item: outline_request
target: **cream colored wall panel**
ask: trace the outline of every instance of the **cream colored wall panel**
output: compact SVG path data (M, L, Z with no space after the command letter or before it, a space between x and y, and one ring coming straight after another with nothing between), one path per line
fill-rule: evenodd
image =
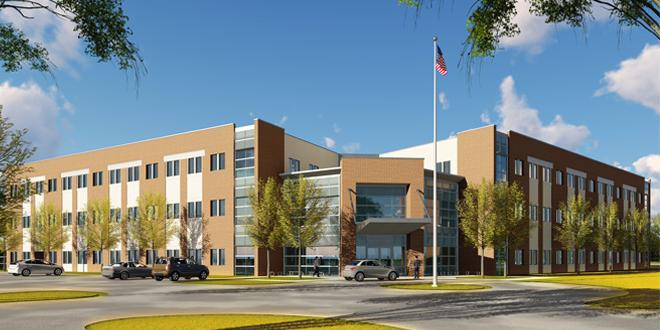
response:
M387 158L424 158L424 168L431 170L434 168L433 161L433 143L428 143L407 148L384 153L380 154L380 157ZM437 142L437 157L439 163L446 161L450 161L450 173L456 175L458 171L458 137L453 137L448 139L442 140Z

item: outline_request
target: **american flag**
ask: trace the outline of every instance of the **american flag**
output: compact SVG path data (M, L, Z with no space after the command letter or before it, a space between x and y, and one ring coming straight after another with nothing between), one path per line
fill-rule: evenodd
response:
M447 67L441 50L439 46L437 48L437 58L435 67L438 72L443 76L447 75Z

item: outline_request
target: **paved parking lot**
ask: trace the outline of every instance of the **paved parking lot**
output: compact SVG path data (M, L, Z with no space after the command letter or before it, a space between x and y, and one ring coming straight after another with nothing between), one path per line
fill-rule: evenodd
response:
M381 288L376 280L359 283L340 280L308 281L283 286L241 287L206 285L186 285L167 281L157 282L153 280L108 280L98 276L49 276L15 277L2 273L0 277L0 291L52 289L68 289L102 291L109 294L104 297L78 300L0 304L1 329L82 329L85 324L104 319L142 315L186 313L218 313L227 312L299 314L321 316L339 316L351 319L372 321L412 329L590 329L660 329L660 316L599 311L584 306L584 301L615 294L617 292L596 288L571 287L562 285L496 280L487 282L494 289L480 292L431 293ZM471 281L446 279L445 281L467 283Z

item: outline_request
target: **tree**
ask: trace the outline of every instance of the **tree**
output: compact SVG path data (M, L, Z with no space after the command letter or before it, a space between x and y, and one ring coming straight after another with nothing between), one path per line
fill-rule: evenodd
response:
M6 252L16 249L21 244L22 238L22 230L20 230L16 224L17 220L12 223L4 224L0 224L0 226L5 226L7 227L2 229L2 236L0 236L0 251L5 254L5 264L3 265L3 269L7 269L6 266L9 262L6 256Z
M611 252L619 248L621 243L621 231L619 227L618 208L617 204L612 202L608 203L603 203L597 208L598 220L596 228L595 236L599 249L605 251L607 258L608 270L613 272L613 266L609 259L609 256Z
M24 180L25 176L31 171L31 167L25 166L25 162L34 154L35 150L25 138L27 133L27 129L15 130L12 123L7 118L2 115L2 105L0 105L0 174L0 217L0 241L9 243L15 240L15 236L20 234L22 237L22 232L16 229L16 222L21 214L22 204L29 193L30 189L30 183ZM0 252L5 253L12 248L7 248Z
M184 208L183 216L181 218L181 222L179 226L179 240L182 257L188 257L188 250L192 248L196 248L199 246L202 252L202 260L211 248L211 240L209 231L207 230L209 222L208 217L205 217L203 213L198 217L188 217L188 210Z
M645 252L645 256L649 248L649 240L651 225L647 210L639 208L634 208L627 213L627 221L630 226L629 230L630 234L630 246L635 254L639 252ZM640 260L635 259L637 263Z
M141 195L138 199L138 217L130 223L128 227L131 239L138 243L139 248L149 247L153 252L166 247L167 242L178 230L174 224L173 219L167 219L165 197L158 193L149 192ZM155 259L156 258L152 258L152 263Z
M649 248L650 254L647 260L650 261L653 255L654 256L659 259L660 255L660 214L657 214L653 219L651 224L649 236Z
M504 276L508 276L509 252L509 248L518 246L526 239L528 231L528 226L526 226L526 221L524 193L516 182L511 183L505 182L499 182L494 185L493 193L495 218L494 216L495 226L495 235L494 240L496 248L503 248L505 253L505 259Z
M143 60L139 53L137 46L129 39L133 33L128 26L128 18L123 12L121 0L2 0L0 4L0 12L7 11L15 12L22 18L28 20L33 19L35 13L44 13L72 23L79 39L83 40L86 44L85 53L96 58L101 62L116 61L121 70L133 70L137 79L142 71L143 65ZM51 72L53 65L49 59L48 50L41 44L31 41L20 29L9 23L0 23L0 59L6 72L19 71L24 65L28 65L30 69L43 72Z
M278 209L278 233L283 239L283 243L291 247L295 247L298 252L298 272L299 278L302 278L301 266L302 258L302 249L306 247L314 246L321 237L324 231L324 227L323 220L328 217L329 211L328 202L321 195L321 191L312 183L301 176L297 179L286 179L281 186L281 202Z
M479 186L470 184L464 191L463 198L458 205L458 214L461 219L460 223L460 227L467 240L473 247L481 252L481 261L480 266L481 276L484 277L484 262L485 248L494 246L495 232L495 219L496 215L494 201L494 186L492 182L487 182L484 178Z
M467 21L468 36L464 42L463 56L467 55L468 65L475 59L494 56L502 39L514 37L521 33L520 26L513 20L517 12L516 4L525 1L530 5L529 13L537 16L544 17L546 23L551 24L563 23L573 28L585 28L589 18L593 18L594 7L598 6L609 13L610 17L616 20L620 26L641 27L660 40L660 0L565 0L561 1L553 0L475 0L472 3ZM398 0L399 3L416 9L418 15L424 7L431 7L435 0Z
M253 215L249 221L248 228L248 233L252 242L256 247L266 249L266 265L268 279L271 275L270 268L270 250L278 248L282 246L282 241L281 232L278 227L279 226L278 217L278 208L280 204L280 188L277 182L274 178L270 177L264 182L259 182L256 188L250 191L249 196Z
M39 250L43 251L45 260L50 261L50 252L60 248L70 237L68 232L62 225L62 220L60 211L56 209L50 204L43 204L37 211L30 229L31 233L30 239L34 250Z
M562 214L563 220L561 224L556 227L558 234L557 240L562 243L565 248L569 251L573 251L577 254L580 249L584 248L591 239L592 228L590 223L593 219L590 204L580 194L569 199L568 203L561 202L560 207ZM576 273L579 274L579 258L575 258Z
M106 198L89 202L86 207L88 216L82 233L85 237L86 245L86 249L94 251L99 251L102 261L103 251L109 250L116 246L121 241L121 219L113 215L111 211L110 200Z

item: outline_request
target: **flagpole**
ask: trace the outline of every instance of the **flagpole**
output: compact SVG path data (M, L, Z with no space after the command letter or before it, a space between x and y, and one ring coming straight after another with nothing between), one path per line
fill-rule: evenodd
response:
M433 229L433 270L432 287L437 287L437 212L437 70L434 68L437 61L437 36L433 36L433 43L434 54L433 63L433 139L433 219L432 223Z

